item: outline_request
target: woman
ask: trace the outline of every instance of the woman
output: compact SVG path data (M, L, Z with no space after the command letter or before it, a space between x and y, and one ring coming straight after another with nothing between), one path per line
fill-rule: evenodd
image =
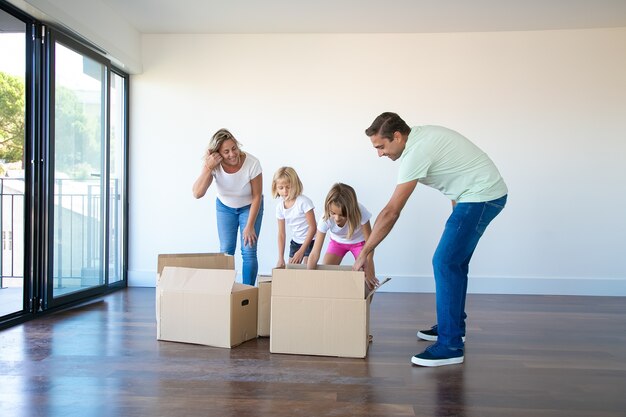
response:
M220 129L212 137L205 157L202 171L193 186L193 196L198 199L204 196L210 185L215 181L217 194L216 204L218 232L220 241L220 251L227 254L234 255L236 249L238 228L241 235L241 249L243 260L243 284L254 285L258 271L257 244L263 213L262 188L262 170L258 159L251 155L240 150L240 144L232 134L226 129Z

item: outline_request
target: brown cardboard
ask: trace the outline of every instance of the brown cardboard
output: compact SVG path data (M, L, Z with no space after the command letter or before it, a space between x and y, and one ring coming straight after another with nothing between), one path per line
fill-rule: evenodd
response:
M363 271L353 271L348 266L328 266L320 265L317 270L308 270L302 265L289 265L285 268L274 269L272 277L270 352L330 356L363 358L367 355L369 328L369 313L372 292L367 292Z
M212 269L226 269L235 270L234 257L223 253L187 253L183 254L158 254L158 261L157 274L160 274L165 266L174 266L191 268Z
M234 264L233 257L221 254L182 254L180 255L159 255L159 272L156 297L157 317L157 339L229 348L257 337L258 288L234 282L236 271L232 268ZM187 264L192 264L193 268L183 267Z
M271 297L272 275L258 275L257 279L258 285L258 321L257 332L259 337L266 337L270 336L271 310Z

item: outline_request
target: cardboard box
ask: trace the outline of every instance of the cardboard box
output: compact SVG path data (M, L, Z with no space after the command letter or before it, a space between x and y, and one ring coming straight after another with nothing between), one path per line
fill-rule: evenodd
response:
M258 275L257 280L258 284L258 321L257 332L259 337L266 337L270 336L271 312L271 297L272 275Z
M320 265L317 270L307 270L305 265L288 265L283 269L274 269L272 278L270 352L275 353L284 353L362 358L367 355L368 345L370 304L373 291L368 293L362 270L356 272L345 266L328 266Z
M161 340L181 342L228 348L232 347L257 337L257 307L258 288L235 282L234 260L232 256L221 254L178 254L174 255L159 255L156 298L157 328L157 339Z
M157 278L160 274L165 266L171 266L206 269L223 269L234 270L234 257L223 253L188 253L184 254L158 254Z

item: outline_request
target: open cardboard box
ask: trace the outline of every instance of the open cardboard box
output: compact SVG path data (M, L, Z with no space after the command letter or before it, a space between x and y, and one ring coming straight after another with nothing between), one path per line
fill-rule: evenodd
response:
M236 274L233 257L227 254L175 254L159 255L158 264L158 274L156 294L157 339L229 348L257 337L257 306L258 288L235 282Z
M367 355L369 330L369 317L371 298L374 291L368 291L362 271L352 271L351 267L319 265L317 270L307 270L305 265L289 265L285 268L274 269L272 276L270 347L271 353L284 353L362 358Z

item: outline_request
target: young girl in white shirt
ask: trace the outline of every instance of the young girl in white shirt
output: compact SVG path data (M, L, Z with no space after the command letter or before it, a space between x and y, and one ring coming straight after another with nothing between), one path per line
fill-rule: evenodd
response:
M336 183L329 192L325 200L323 217L318 221L314 247L309 257L307 265L308 269L315 269L320 256L326 233L330 232L330 241L323 260L323 264L332 265L339 265L347 252L351 252L356 260L371 232L370 218L371 214L364 206L358 203L356 193L351 186L341 183ZM373 264L373 254L369 254L368 263L371 267L369 273L375 276Z
M313 246L316 227L315 221L314 206L311 200L302 194L303 186L295 170L290 167L281 167L275 172L272 183L272 196L275 198L279 197L279 201L276 207L276 215L278 223L278 256L277 267L285 266L284 258L286 234L286 225L292 231L292 238L290 242L289 258L288 262L296 264L306 263Z

